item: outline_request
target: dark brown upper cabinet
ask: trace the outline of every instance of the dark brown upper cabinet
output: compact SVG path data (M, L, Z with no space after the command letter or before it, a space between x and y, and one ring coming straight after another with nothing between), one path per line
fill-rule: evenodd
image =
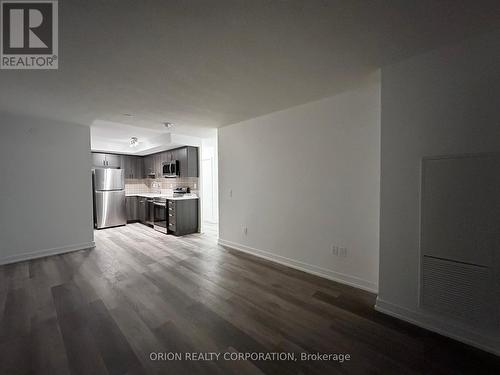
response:
M150 178L161 178L163 174L163 163L177 160L179 163L179 177L199 177L198 147L187 146L150 155L144 157L129 155L121 155L101 153L92 153L92 162L94 167L109 168L122 168L125 172L125 178L129 179Z
M144 157L144 176L147 177L150 175L154 174L155 178L161 178L163 174L163 163L177 160L179 163L179 177L199 177L198 148L190 146L180 148L166 151L150 155Z
M101 153L92 153L92 163L94 167L103 168L121 168L122 161L122 157L121 155Z
M180 177L199 177L198 147L187 146L187 147L180 148L172 151L174 152L174 160L178 160L179 162Z
M125 170L125 178L130 179L136 179L143 178L144 172L144 161L142 157L138 156L127 155L123 155L122 158L121 168Z
M144 157L143 158L143 177L146 178L156 176L154 164L154 155L149 155Z

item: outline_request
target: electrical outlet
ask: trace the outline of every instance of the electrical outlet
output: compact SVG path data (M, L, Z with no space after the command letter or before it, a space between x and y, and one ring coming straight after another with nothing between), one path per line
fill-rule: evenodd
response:
M243 232L246 236L248 233L248 228L246 227L243 228Z
M339 256L339 247L335 245L332 245L332 254L335 256Z
M332 245L332 255L342 257L347 257L348 255L348 251L347 247L343 247L335 245Z

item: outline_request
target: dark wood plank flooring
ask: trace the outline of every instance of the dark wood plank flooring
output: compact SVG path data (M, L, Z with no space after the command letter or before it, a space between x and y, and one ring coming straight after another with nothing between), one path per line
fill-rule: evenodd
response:
M499 358L373 311L375 295L217 246L214 228L208 227L206 233L177 238L159 233L139 223L95 232L97 247L93 250L82 251L0 267L0 374L110 374L410 374L500 374ZM151 352L236 352L348 353L352 359L343 363L331 361L267 361L263 360L215 361L151 361Z

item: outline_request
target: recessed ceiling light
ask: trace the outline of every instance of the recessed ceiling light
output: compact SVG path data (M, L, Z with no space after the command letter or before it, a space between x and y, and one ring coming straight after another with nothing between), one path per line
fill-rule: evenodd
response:
M138 146L138 144L139 142L137 137L131 137L130 142L130 147L134 147Z
M164 127L168 128L172 128L174 125L173 123L169 122L165 122L163 123Z

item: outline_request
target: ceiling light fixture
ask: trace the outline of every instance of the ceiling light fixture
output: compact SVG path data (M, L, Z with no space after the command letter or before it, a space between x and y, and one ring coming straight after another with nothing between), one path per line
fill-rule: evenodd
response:
M169 122L165 122L163 123L164 127L168 128L172 128L174 125L173 123Z
M134 147L138 146L138 144L139 142L137 137L132 137L130 140L130 147Z

